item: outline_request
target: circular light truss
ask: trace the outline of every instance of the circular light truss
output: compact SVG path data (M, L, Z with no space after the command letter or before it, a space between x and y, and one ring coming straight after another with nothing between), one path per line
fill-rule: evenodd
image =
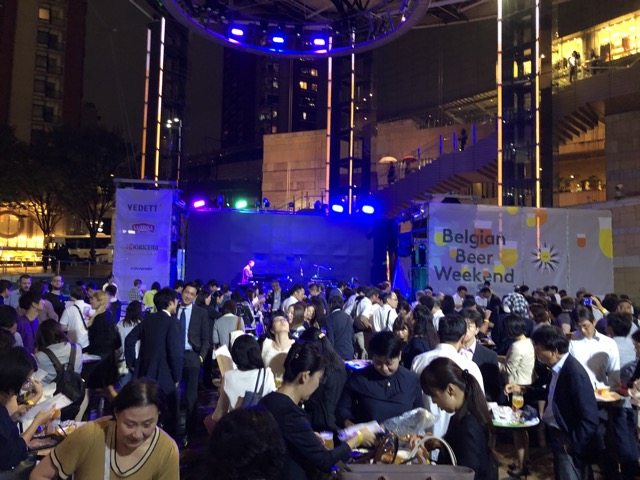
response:
M418 24L428 9L431 0L390 0L377 2L358 0L165 0L164 5L169 13L179 22L198 35L236 49L264 55L297 58L338 56L367 51L390 42L403 35Z

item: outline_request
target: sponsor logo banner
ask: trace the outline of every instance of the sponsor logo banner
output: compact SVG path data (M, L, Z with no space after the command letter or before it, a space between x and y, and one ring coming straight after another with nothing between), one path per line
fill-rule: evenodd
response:
M116 196L116 216L114 240L114 261L113 270L121 290L119 297L126 299L126 294L135 279L140 278L144 286L149 288L152 282L157 281L164 285L168 285L170 280L170 255L171 223L173 192L169 190L150 191L146 190L118 189Z

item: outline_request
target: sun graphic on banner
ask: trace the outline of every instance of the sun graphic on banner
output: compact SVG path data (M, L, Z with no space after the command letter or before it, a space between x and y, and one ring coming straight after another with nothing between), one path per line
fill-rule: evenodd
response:
M545 243L538 249L534 249L532 252L532 263L537 266L538 271L544 270L545 271L555 271L559 264L559 255L554 246Z

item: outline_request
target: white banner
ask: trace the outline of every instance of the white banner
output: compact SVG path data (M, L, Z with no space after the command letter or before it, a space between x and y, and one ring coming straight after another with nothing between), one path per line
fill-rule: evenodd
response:
M531 290L549 285L555 285L573 295L580 286L595 294L605 294L613 290L613 270L611 232L611 211L559 209L545 209L447 204L429 204L429 284L437 291L452 295L459 285L465 285L470 293L478 290L485 280L490 280L495 293L502 295L512 291L516 285L527 284Z
M171 222L173 195L173 190L140 190L123 188L116 191L116 212L113 271L117 280L120 300L128 301L127 291L133 286L134 279L140 279L148 290L156 280L163 286L167 286L170 280L171 250Z

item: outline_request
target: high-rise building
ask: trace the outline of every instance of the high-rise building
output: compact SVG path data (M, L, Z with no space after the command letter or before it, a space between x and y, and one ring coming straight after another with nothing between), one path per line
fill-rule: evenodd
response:
M59 125L77 126L80 122L82 105L83 67L85 42L85 17L87 6L86 0L59 0L54 2L45 0L1 0L0 5L0 123L12 126L19 140L30 142L38 133Z
M223 97L222 142L223 148L246 147L262 148L262 135L268 134L297 132L326 128L327 86L327 59L294 59L259 56L226 49L225 54L223 85Z

